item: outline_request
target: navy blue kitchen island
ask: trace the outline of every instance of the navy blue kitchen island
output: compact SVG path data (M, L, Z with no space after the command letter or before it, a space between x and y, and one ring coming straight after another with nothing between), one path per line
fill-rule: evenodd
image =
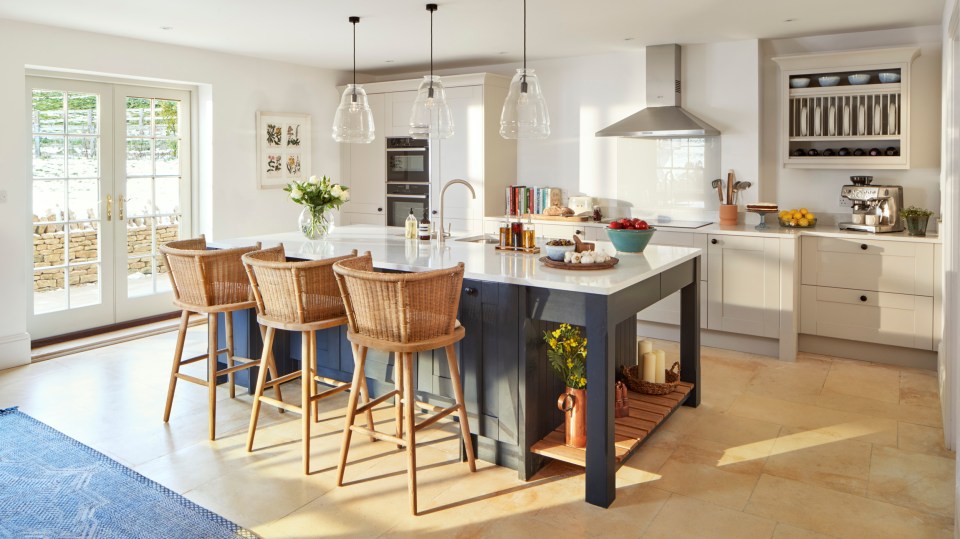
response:
M357 225L340 228L324 242L306 242L297 234L279 234L210 242L213 247L248 245L258 240L266 247L283 242L289 258L316 259L347 254L352 249L372 252L375 267L383 271L419 271L447 267L462 261L466 264L459 318L467 334L458 346L462 379L477 457L518 471L520 479L531 479L549 457L585 466L587 502L607 508L615 498L615 473L619 465L680 405L697 406L700 400L699 312L700 254L698 249L650 245L643 254L617 254L621 262L611 270L577 271L546 268L532 255L497 252L493 246L449 240L443 245L404 239L397 229ZM681 382L673 393L662 396L631 395L631 418L614 419L615 372L622 366L636 363L636 313L679 290L681 297L680 361ZM555 403L564 386L548 365L542 334L564 322L582 327L587 340L587 449L565 447L560 430L564 418ZM452 389L443 349L416 355L417 400L446 406L452 401ZM317 333L318 374L349 382L353 371L353 359L344 326ZM262 345L253 310L235 315L237 354L259 356ZM387 355L369 351L366 372L372 394L380 394L393 388L393 361ZM299 369L300 334L278 335L274 350L281 373ZM611 245L598 241L598 247L612 252Z

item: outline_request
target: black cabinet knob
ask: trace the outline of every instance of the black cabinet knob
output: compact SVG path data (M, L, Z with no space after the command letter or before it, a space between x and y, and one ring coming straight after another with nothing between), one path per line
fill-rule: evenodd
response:
M464 289L464 293L471 296L476 295L478 291L476 288L470 287L465 287Z
M438 211L437 210L433 210L431 213L434 215L437 215L438 213Z
M713 244L715 245L719 243L718 240L719 239L713 238L715 239L711 239L711 244Z
M583 231L579 230L575 230L575 234L582 235L583 233Z
M382 212L383 210L383 208L382 207L378 207L377 210L378 212Z
M867 300L867 296L863 295L861 295L859 299L861 300L859 301L866 302Z
M866 250L868 249L868 245L866 244L861 244L860 247L862 250Z

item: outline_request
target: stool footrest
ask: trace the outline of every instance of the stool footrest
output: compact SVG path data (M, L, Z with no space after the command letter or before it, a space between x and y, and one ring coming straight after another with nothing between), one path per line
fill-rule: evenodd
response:
M460 409L460 405L455 405L448 408L444 409L414 426L414 431L418 431L431 425L450 414Z
M263 388L274 387L277 385L282 384L300 377L301 375L301 371L296 371L265 383Z
M358 415L365 412L369 409L374 407L390 398L399 394L398 390L393 390L363 405L356 408L356 414Z
M315 375L313 379L317 382L320 382L326 385L338 387L347 386L349 387L351 383L349 382L340 381L333 379L317 375Z
M247 362L217 371L216 373L218 377L219 376L233 373L237 371L254 367L259 365L259 361L252 361L248 360ZM236 360L245 358L233 358Z
M339 393L350 389L350 384L346 383L326 390L315 395L311 397L311 401L318 401L322 399Z
M174 375L179 379L180 379L200 385L207 386L208 384L207 380L201 379L200 378L178 372Z
M379 440L392 442L397 445L406 446L407 444L405 440L401 438L357 425L353 425L349 428L353 431L365 434Z
M275 399L270 397L264 396L259 397L260 402L268 404L286 410L297 413L303 413L303 407L298 406Z
M180 363L181 366L208 359L208 354L202 354L185 360L181 360Z

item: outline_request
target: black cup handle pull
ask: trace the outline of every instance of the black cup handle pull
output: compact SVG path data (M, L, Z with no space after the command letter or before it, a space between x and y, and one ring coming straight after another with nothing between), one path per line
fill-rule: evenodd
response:
M861 295L859 299L860 299L861 302L866 302L868 298L867 297L866 295Z
M715 245L719 243L718 239L714 238L715 239L711 239L711 244L713 244Z
M472 296L476 295L478 291L476 288L472 287L465 287L464 289L464 293L468 295Z
M383 212L383 208L382 207L378 207L377 210L379 212Z
M861 244L860 247L862 250L866 250L868 249L868 245L866 244Z

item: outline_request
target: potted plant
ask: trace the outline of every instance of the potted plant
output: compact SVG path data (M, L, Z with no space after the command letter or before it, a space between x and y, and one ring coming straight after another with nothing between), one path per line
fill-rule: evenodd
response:
M314 175L305 181L292 181L283 190L290 193L291 201L304 206L299 217L299 228L308 240L313 240L323 238L330 232L333 220L332 210L337 209L350 199L349 188L333 182L330 178L324 176L320 178Z
M565 413L565 444L573 447L582 448L586 446L586 387L587 383L585 366L587 349L587 339L581 336L579 329L568 324L562 324L556 330L544 332L544 339L548 347L547 355L553 369L563 381L566 387L564 392L558 399L558 407Z
M929 218L933 213L932 211L914 206L910 206L901 211L901 215L905 222L909 236L925 236Z

